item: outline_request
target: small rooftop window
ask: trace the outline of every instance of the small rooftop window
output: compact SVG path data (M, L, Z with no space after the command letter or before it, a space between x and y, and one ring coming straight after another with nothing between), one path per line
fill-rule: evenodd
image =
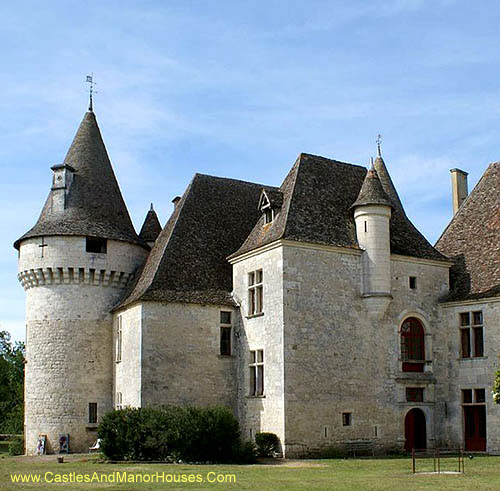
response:
M264 210L264 224L268 224L272 222L274 218L274 213L273 209L269 208L268 208Z
M107 241L108 240L99 238L91 237L86 237L86 252L93 253L107 253Z

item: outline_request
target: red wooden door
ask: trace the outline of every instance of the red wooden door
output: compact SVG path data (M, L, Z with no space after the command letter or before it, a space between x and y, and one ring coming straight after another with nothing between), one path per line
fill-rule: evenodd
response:
M410 452L414 449L426 449L426 424L425 415L421 409L415 408L408 412L405 418L405 451Z
M469 451L486 451L486 407L482 405L473 406L464 406L464 425L465 449Z

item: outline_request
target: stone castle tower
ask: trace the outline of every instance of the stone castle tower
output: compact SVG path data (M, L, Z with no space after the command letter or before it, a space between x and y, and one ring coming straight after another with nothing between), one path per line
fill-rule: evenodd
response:
M89 442L95 441L98 417L113 408L113 345L111 308L120 300L136 269L148 253L149 247L135 232L106 151L94 113L90 109L85 115L63 163L53 166L52 186L37 224L13 244L19 251L19 280L26 291L26 317L25 434L28 453L34 452L39 435L47 435L47 451L58 452L60 435L68 434L71 451L87 451Z

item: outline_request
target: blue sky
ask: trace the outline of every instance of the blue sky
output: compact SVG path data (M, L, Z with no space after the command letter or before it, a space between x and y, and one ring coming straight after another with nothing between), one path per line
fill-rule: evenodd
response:
M490 162L500 160L500 33L498 26L500 3L492 1L473 2L448 0L322 1L58 1L0 2L1 101L0 138L1 185L0 328L10 330L16 339L24 339L24 293L17 281L17 257L11 243L34 224L49 190L51 175L50 166L62 161L87 106L85 76L92 71L98 86L94 109L134 224L138 230L152 200L163 224L172 210L171 199L182 192L195 172L199 172L279 185L300 151L365 165L374 153L377 133L383 134L383 155L410 218L432 243L451 219L449 168L458 167L468 170L471 189Z

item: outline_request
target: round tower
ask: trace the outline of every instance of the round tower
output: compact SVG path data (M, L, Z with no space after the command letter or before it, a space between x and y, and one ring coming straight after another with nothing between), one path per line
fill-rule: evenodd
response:
M46 450L50 453L59 451L61 436L69 436L69 451L85 453L96 438L97 424L103 414L113 408L113 330L111 308L121 300L137 269L148 253L149 247L135 232L108 157L94 113L90 110L85 115L63 163L52 167L53 175L50 192L37 223L13 245L19 250L19 280L26 291L25 437L27 454L35 454L39 435L46 435Z
M383 315L391 299L390 231L390 222L393 205L390 199L383 189L376 171L373 166L367 173L356 202L353 205L357 239L360 248L364 250L363 257L362 279L361 292L370 313L378 319Z

